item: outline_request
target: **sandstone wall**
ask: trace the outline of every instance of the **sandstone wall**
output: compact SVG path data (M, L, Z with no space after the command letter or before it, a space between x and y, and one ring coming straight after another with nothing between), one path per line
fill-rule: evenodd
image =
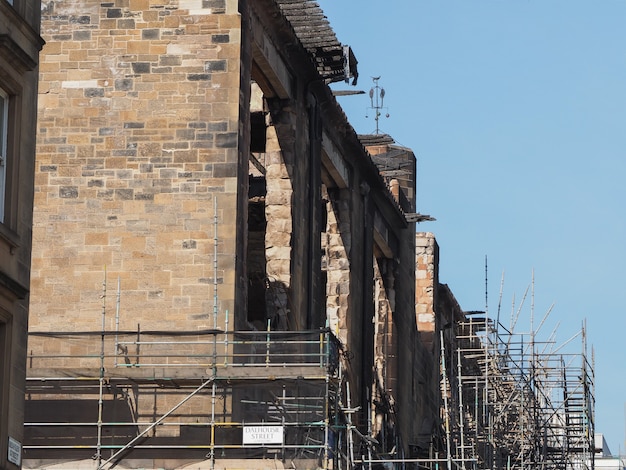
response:
M105 279L110 313L119 276L121 295L120 329L191 329L212 328L216 278L219 315L234 308L237 200L239 172L240 56L241 21L235 0L119 0L108 4L90 0L68 0L44 3L42 30L46 42L41 68L40 109L34 236L32 330L98 330ZM106 329L113 329L113 315L107 316ZM217 242L217 269L214 267L214 238Z
M435 302L436 292L438 281L438 247L433 234L429 233L416 233L416 269L415 273L416 293L415 312L418 329L422 333L422 337L427 348L431 353L436 353L436 341L435 337L437 325L436 325Z

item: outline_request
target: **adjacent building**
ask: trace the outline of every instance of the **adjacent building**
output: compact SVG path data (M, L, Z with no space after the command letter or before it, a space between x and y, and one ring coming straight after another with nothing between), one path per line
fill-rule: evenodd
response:
M17 469L21 462L21 449L23 438L24 393L29 296L29 279L31 254L32 212L35 171L35 151L38 69L38 58L43 42L39 35L40 5L39 0L1 0L0 5L0 468Z
M595 434L595 468L599 470L623 470L626 466L626 459L621 455L614 455L609 448L603 434Z

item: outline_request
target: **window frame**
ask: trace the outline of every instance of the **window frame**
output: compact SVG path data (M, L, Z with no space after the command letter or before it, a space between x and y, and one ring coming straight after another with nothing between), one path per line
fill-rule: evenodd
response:
M9 153L8 155L9 125L8 126L9 119L10 95L0 86L0 223L6 224L7 214L7 209L8 200L10 199L7 174L10 170Z
M18 219L19 179L19 165L21 110L22 106L21 93L21 87L12 81L3 79L0 83L0 89L6 99L4 109L6 113L5 133L4 140L6 144L6 163L3 169L4 179L0 184L0 203L4 215L0 218L0 242L8 243L11 250L21 246L17 229Z

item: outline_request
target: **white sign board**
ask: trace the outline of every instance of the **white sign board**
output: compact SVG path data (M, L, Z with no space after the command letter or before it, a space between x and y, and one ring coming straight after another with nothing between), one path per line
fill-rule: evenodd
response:
M22 447L20 442L10 437L9 436L8 443L8 461L15 464L15 465L20 466L21 464L21 453Z
M243 426L243 444L246 445L271 444L277 444L282 445L284 438L284 430L283 426L272 426Z

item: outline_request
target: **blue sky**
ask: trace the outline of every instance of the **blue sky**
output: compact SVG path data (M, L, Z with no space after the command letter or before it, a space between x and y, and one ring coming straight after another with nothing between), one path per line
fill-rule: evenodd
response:
M436 217L437 221L419 225L418 229L435 233L441 250L440 282L448 284L465 311L485 308L485 256L488 260L488 303L491 314L497 309L501 278L504 273L503 312L509 316L514 298L517 304L534 277L534 326L554 304L544 329L546 338L558 324L557 343L566 342L586 321L589 351L594 350L596 382L596 431L604 434L613 453L624 452L626 403L626 213L626 0L318 0L340 41L352 47L359 62L360 77L356 88L367 92L373 85L371 77L379 75L389 118L382 116L378 126L400 144L412 148L418 160L418 211ZM365 118L370 103L367 94L339 98L357 133L374 132L375 121ZM526 302L519 325L530 325L530 301Z

